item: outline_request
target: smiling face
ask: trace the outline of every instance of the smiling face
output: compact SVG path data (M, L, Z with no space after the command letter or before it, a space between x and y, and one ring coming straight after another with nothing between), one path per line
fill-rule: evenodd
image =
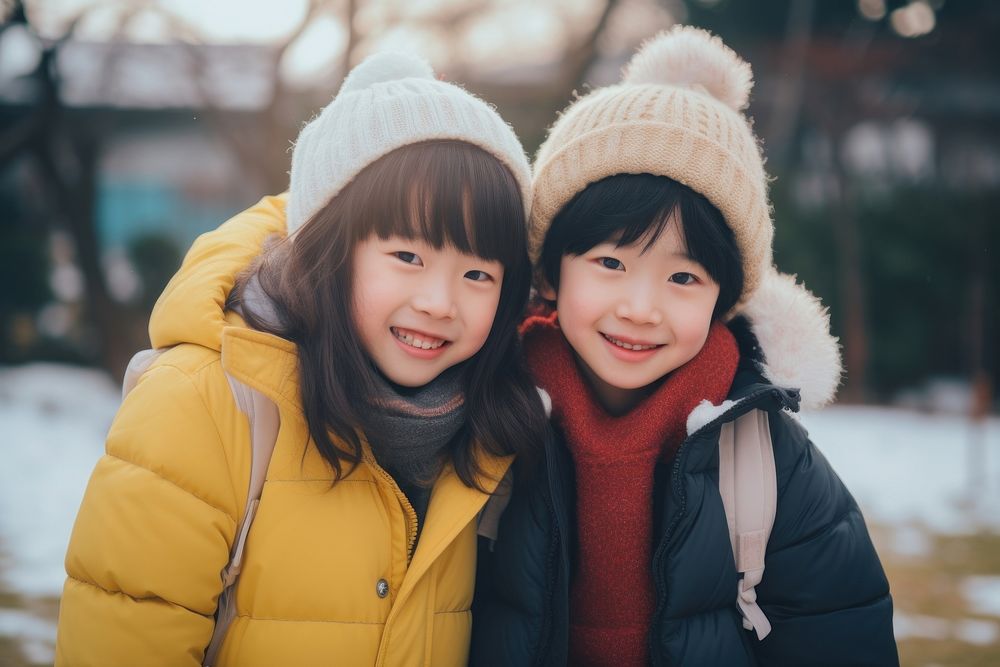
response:
M651 245L644 239L617 248L613 239L598 244L580 255L566 254L561 258L558 292L549 287L542 290L543 297L556 301L560 327L600 400L613 414L627 411L652 390L660 379L689 361L703 348L721 288L704 267L690 257L682 235L680 221L673 215L667 226Z
M461 252L449 245L436 248L426 242L394 235L385 240L374 234L356 245L353 262L354 292L352 301L353 319L364 349L382 373L395 384L415 388L428 383L445 370L472 357L481 349L490 333L500 298L504 269L501 263Z

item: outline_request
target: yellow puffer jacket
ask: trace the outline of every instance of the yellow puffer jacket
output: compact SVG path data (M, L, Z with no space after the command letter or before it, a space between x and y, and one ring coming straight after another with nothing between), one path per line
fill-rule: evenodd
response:
M155 362L124 401L107 437L106 452L93 471L69 544L57 642L56 665L199 666L212 634L221 578L246 502L251 454L248 420L236 407L224 372L263 392L279 406L281 424L258 511L247 544L236 598L237 616L230 627L216 664L226 666L387 665L460 666L467 662L476 553L476 518L489 496L465 486L450 467L437 480L412 561L407 558L417 519L397 486L369 455L352 476L331 487L332 470L312 445L300 406L296 347L283 339L247 328L237 316L222 310L237 273L259 252L266 235L284 230L284 198L268 198L198 240L158 303L149 326L154 347L173 347ZM509 465L508 459L483 461L489 477L481 482L490 491ZM388 582L388 596L379 597L377 583Z

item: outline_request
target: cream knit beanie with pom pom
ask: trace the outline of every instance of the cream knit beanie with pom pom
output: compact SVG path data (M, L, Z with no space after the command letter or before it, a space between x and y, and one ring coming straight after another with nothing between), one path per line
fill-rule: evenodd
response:
M647 41L627 65L621 84L601 88L575 101L561 113L536 157L530 240L532 260L537 263L551 221L572 198L590 184L612 175L645 173L666 176L705 196L722 214L733 231L742 256L745 282L741 301L754 292L772 262L771 246L773 233L763 160L757 141L744 114L753 82L750 66L724 44L704 30L686 26L678 26Z
M513 131L490 105L456 85L435 79L433 70L427 62L407 54L387 52L370 56L350 72L333 101L301 131L293 150L286 215L288 232L292 234L324 207L364 168L390 152L407 145L434 140L459 140L478 146L494 156L510 169L519 186L527 215L531 202L531 180L530 167L522 146Z

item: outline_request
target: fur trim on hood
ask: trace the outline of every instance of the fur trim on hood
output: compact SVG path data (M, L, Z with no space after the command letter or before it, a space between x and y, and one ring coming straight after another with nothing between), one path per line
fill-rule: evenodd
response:
M830 332L830 320L827 308L792 275L783 274L772 269L765 273L759 287L736 313L747 319L764 355L761 371L768 380L777 386L800 389L802 409L815 409L830 403L834 398L842 376L842 369L839 342Z

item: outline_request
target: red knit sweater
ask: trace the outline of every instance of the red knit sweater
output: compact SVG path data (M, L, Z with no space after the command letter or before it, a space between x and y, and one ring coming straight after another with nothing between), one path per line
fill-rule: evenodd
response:
M522 327L526 357L537 382L552 397L553 418L563 432L575 465L578 550L570 594L570 665L644 666L649 662L647 637L656 599L651 572L653 531L652 518L654 468L658 460L671 461L686 435L686 417L703 399L718 404L725 399L735 375L739 357L736 341L724 324L714 324L702 349L694 359L671 373L653 393L623 417L611 417L597 402L552 314L548 317L529 317Z

